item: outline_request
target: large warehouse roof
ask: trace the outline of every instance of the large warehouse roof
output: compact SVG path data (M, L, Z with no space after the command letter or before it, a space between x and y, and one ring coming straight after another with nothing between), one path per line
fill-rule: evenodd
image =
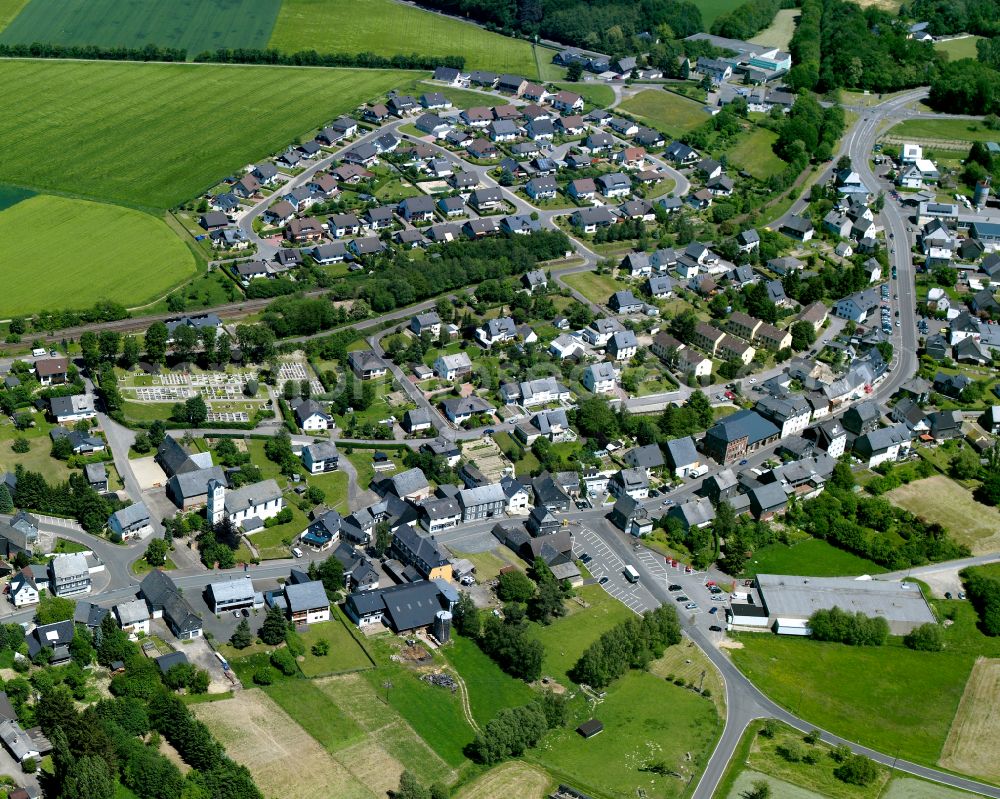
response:
M838 607L848 612L860 612L870 617L883 616L888 622L915 626L927 622L934 622L935 618L916 584L864 579L803 577L797 576L758 574L757 581L762 599L771 617L808 619L816 610Z

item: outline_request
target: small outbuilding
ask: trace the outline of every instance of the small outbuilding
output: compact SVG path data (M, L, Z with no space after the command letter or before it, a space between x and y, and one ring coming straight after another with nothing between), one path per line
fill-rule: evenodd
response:
M604 723L596 719L591 719L577 726L576 731L585 739L589 739L599 734L604 731Z

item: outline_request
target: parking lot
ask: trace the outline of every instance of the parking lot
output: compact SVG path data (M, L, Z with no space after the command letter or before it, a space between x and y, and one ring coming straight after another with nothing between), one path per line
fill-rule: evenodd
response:
M574 555L578 558L589 558L586 564L591 573L609 594L639 614L660 605L659 596L669 595L676 604L679 616L688 624L708 631L711 626L725 627L725 607L728 594L720 593L712 595L709 574L692 569L689 573L684 563L671 566L663 556L640 545L636 547L630 564L640 570L640 581L634 585L625 578L626 563L601 536L619 535L609 524L599 533L587 527L580 527L574 534ZM679 590L670 591L670 586L680 586ZM720 631L710 631L720 636Z

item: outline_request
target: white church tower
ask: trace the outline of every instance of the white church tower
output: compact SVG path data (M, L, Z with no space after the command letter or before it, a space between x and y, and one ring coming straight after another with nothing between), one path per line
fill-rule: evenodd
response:
M225 495L226 489L224 484L217 480L213 479L208 482L207 520L214 526L220 523L225 515Z

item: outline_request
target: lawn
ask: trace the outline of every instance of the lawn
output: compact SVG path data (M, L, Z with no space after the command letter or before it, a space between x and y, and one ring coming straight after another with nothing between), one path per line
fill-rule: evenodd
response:
M791 545L777 543L766 546L755 552L745 571L746 577L758 574L782 574L821 577L848 576L883 573L887 570L872 562L837 548L822 540L810 538Z
M222 48L265 48L281 5L281 0L172 0L168 3L158 3L147 0L31 0L0 36L0 42L7 44L28 44L40 42L70 45L95 45L103 47L141 47L148 44L186 49L190 59L204 51Z
M674 137L678 137L702 124L709 119L701 104L672 92L651 89L641 91L618 106L621 110L628 112Z
M588 81L584 82L559 82L555 84L557 88L577 93L581 95L587 104L601 108L609 107L614 101L615 96L613 89L606 84L595 81Z
M836 734L883 751L899 752L900 757L936 766L977 656L1000 656L1000 642L985 637L977 630L975 612L966 601L934 601L940 612L954 615L954 623L945 630L946 650L934 653L918 652L905 648L897 637L882 647L859 647L765 634L742 634L735 636L743 648L730 650L734 662L765 694L802 718Z
M159 209L171 207L216 185L220 179L287 145L290 141L371 97L377 97L412 73L384 70L345 70L242 66L9 60L0 63L0 79L8 88L0 99L0 145L5 155L0 168L0 182ZM237 120L239 124L220 125L220 120Z
M180 282L193 276L196 270L194 257L187 247L162 220L143 212L107 204L47 195L35 195L0 212L0 259L4 264L4 290L0 304L0 317L65 307L84 308L102 299L113 299L128 306L134 306L160 297ZM45 220L45 247L26 247L24 235L40 218ZM37 277L52 267L54 253L64 254L57 257L59 281L40 281Z
M344 625L339 612L335 611L330 622L311 625L308 631L299 634L306 648L305 659L299 663L299 667L305 676L310 678L371 668L372 663L358 642ZM312 653L312 647L321 640L326 641L330 646L328 655L319 656Z
M982 777L995 783L1000 777L1000 741L996 708L1000 692L1000 659L982 659L977 662L969 679L961 702L943 751L940 762L945 768Z
M603 305L607 303L612 295L617 291L628 288L628 284L618 280L609 274L600 274L590 271L571 274L564 277L563 281L570 287L575 289L592 302Z
M589 794L619 798L641 795L651 798L684 796L689 777L699 774L723 725L710 700L644 672L632 671L608 688L606 696L591 712L589 705L579 705L569 727L550 733L535 750L529 750L528 758L544 766L556 777ZM592 717L604 723L604 732L586 741L573 727ZM660 760L682 777L660 776L640 768Z
M634 615L626 606L606 593L600 586L592 585L579 588L576 594L590 605L584 608L574 601L567 602L568 615L555 620L548 626L531 624L530 634L542 642L546 649L542 674L563 682L568 682L567 673L575 664L584 650L604 632Z
M763 180L780 173L786 168L787 164L773 152L772 146L777 139L777 134L764 128L756 128L748 134L741 136L736 144L727 151L728 162L748 172L756 178Z
M311 475L306 479L310 486L314 486L323 490L325 494L324 504L336 509L344 515L348 513L348 475L341 471L336 471L317 475Z
M486 552L474 553L461 552L453 547L448 547L456 558L463 558L472 562L475 567L478 582L485 583L497 578L501 569L510 565L523 566L523 562L509 550L505 547Z
M257 550L261 560L287 558L289 554L289 549L295 537L306 530L309 525L309 520L301 510L294 504L286 501L285 507L292 511L292 520L284 524L279 524L248 535L249 539Z
M467 686L472 713L479 725L485 725L504 708L526 704L536 696L535 692L524 682L511 677L501 670L494 661L484 654L472 640L456 635L452 638L452 645L443 650L446 658L462 677Z
M961 142L988 141L997 139L997 132L989 130L980 122L965 120L937 119L912 119L897 124L888 131L887 135L898 138L935 143L956 141Z
M885 496L891 501L929 523L937 523L946 528L954 539L969 546L975 555L995 551L1000 541L1000 511L977 502L970 492L949 478L942 475L935 476L915 481L892 490Z
M313 49L321 53L342 52L370 52L385 56L414 53L441 56L464 55L466 69L488 69L537 77L537 67L530 43L489 32L477 26L427 11L386 0L356 0L351 3L337 3L326 0L284 0L269 43L270 47L289 52Z
M977 59L977 43L983 37L977 36L963 36L965 37L936 42L934 48L940 52L948 53L950 60L957 60L966 58Z
M360 490L366 490L375 476L372 458L376 451L384 452L396 466L396 470L380 473L390 476L406 469L402 460L403 451L397 448L363 449L355 449L352 453L347 452L348 447L345 446L343 451L348 459L358 472L357 482Z
M39 414L34 414L36 426L19 432L6 418L0 424L0 469L12 472L17 464L23 465L27 470L39 472L50 482L59 482L67 480L72 471L65 462L51 457L51 442L48 432L55 426L48 422ZM27 453L14 453L11 448L12 442L19 437L23 437L28 440L30 449Z
M770 26L761 31L750 40L755 43L787 50L791 38L794 32L797 19L800 13L800 9L786 8L778 11Z
M169 402L132 402L125 400L122 406L123 413L128 420L135 422L151 422L157 420L167 421L170 417L173 403Z

